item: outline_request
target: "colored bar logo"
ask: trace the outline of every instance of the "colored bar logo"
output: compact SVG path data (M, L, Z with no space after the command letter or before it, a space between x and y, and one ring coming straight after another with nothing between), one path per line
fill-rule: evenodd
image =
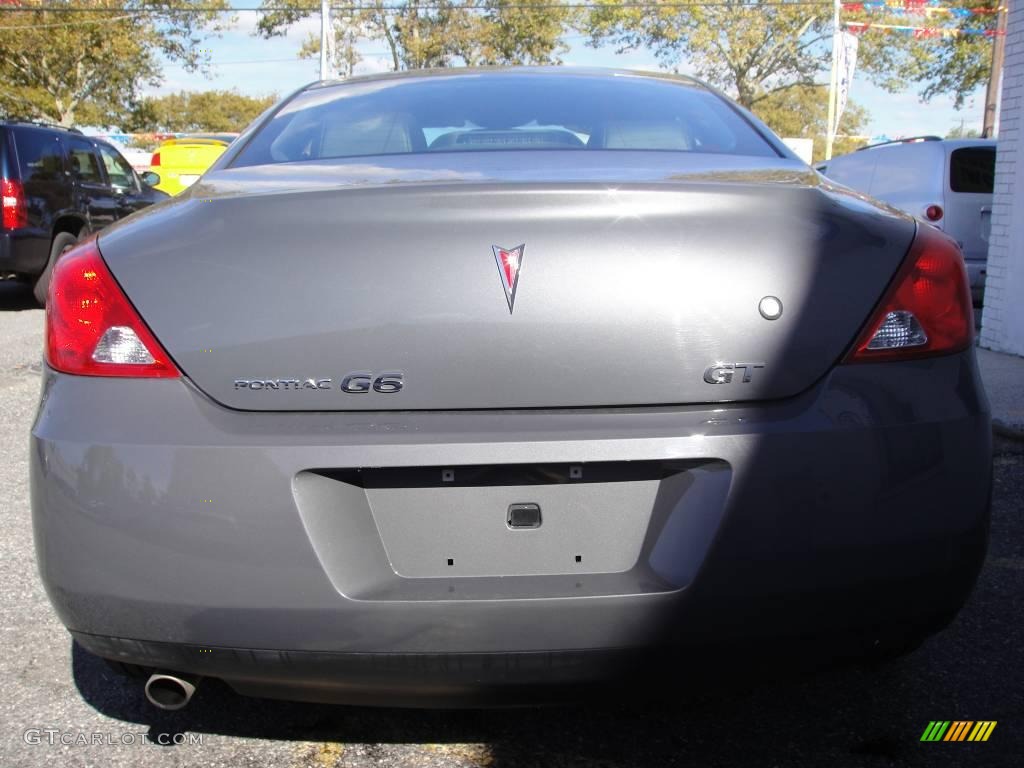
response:
M958 742L969 741L973 742L988 741L998 721L930 721L921 737L921 742L951 741Z

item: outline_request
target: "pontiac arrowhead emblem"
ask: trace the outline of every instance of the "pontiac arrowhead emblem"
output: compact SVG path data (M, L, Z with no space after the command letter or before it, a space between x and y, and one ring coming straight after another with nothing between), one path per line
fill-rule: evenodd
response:
M522 244L512 249L507 249L496 246L492 247L511 315L514 305L517 286L522 269L525 244Z

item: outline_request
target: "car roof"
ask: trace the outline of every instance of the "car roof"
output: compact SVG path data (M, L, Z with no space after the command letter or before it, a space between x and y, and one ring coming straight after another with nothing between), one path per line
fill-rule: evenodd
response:
M449 67L377 73L341 79L317 81L309 84L303 90L314 90L345 85L381 81L431 79L471 75L528 75L537 76L552 75L574 77L627 77L673 81L715 92L717 91L706 83L690 76L663 72L617 68L581 67L558 65L541 66Z
M210 136L202 137L177 137L165 140L160 143L160 147L168 146L194 144L202 145L227 146L230 142L230 140L214 138Z
M208 139L227 142L229 143L240 135L238 132L220 132L212 131L210 132L200 132L183 136L174 137L180 139Z
M935 137L915 137L905 139L889 141L859 148L850 154L865 153L875 150L883 150L890 151L899 148L929 146L938 149L948 150L965 147L983 147L987 146L996 147L997 139L973 138L946 139Z
M63 126L59 124L43 121L30 119L10 118L0 119L0 126L17 126L53 130L84 135L82 131L73 127Z
M964 138L960 139L944 139L942 142L943 145L950 148L975 147L995 147L998 143L997 139L971 138Z

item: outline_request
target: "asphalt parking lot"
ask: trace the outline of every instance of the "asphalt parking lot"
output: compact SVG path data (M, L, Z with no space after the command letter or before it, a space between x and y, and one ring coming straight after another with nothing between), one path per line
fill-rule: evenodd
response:
M681 691L672 702L596 702L561 708L472 711L412 711L320 706L245 699L214 681L203 685L189 709L162 714L145 703L140 683L115 676L99 661L76 649L51 611L35 570L28 497L27 444L38 393L43 315L22 286L0 282L0 437L5 459L0 469L0 628L2 632L0 716L0 766L320 766L539 767L584 766L606 768L682 766L1020 766L1024 759L1024 444L997 442L992 540L988 560L971 601L952 626L907 658L877 666L831 668L813 673L770 674L721 690ZM923 743L918 740L930 720L998 720L987 743Z

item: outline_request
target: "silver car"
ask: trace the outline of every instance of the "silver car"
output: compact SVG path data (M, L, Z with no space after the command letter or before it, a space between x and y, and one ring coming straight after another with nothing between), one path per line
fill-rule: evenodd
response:
M32 436L32 499L39 569L57 613L82 648L146 676L149 699L165 709L185 705L200 677L219 677L243 694L315 700L426 705L538 698L548 687L601 681L622 673L624 659L701 658L708 649L759 648L770 640L824 649L899 653L950 622L969 594L984 558L989 514L991 423L973 352L970 293L959 249L943 233L815 175L754 117L698 81L646 74L554 68L407 74L311 85L285 99L247 130L194 187L71 250L55 268L50 294L44 384Z
M892 205L942 230L958 242L964 255L973 297L979 305L983 298L991 220L997 142L990 139L971 139L943 140L934 136L924 136L873 145L831 160L822 171L831 179Z

